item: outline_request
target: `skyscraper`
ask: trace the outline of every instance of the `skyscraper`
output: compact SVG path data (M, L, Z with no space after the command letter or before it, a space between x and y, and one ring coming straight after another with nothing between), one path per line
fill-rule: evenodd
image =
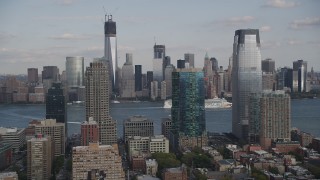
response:
M212 66L212 70L215 72L217 72L219 68L218 61L215 57L214 57L210 58L210 59Z
M275 89L280 90L284 90L286 88L290 88L292 92L293 90L293 72L292 68L291 68L286 67L282 68L278 71L276 76L277 80L277 88Z
M190 53L186 53L184 54L184 58L187 64L188 63L189 63L189 67L192 68L194 68L194 54Z
M66 74L67 90L68 94L67 99L69 101L78 101L82 98L78 97L82 95L78 94L79 91L77 90L81 87L82 89L84 86L84 57L66 57Z
M44 136L41 134L36 134L35 137L30 140L27 141L27 175L28 179L34 179L49 180L51 177L52 152L52 144L50 136L48 137Z
M262 80L261 61L260 44L259 29L242 29L235 31L233 50L232 87L232 133L237 137L243 140L248 141L248 137L249 115L249 93L262 92Z
M115 90L118 89L119 84L117 74L118 63L117 56L117 46L116 27L116 21L115 23L112 19L112 15L106 15L105 18L104 30L105 38L105 44L104 57L107 62L106 62L109 72L109 77L111 80L112 87L111 92L113 91L117 91Z
M156 45L155 43L154 47L154 51L153 66L153 81L157 81L159 85L163 79L163 63L165 56L165 46L163 45Z
M306 88L307 70L307 62L302 60L298 60L293 62L293 79L297 81L297 83L293 83L293 86L296 86L292 88L295 90L296 88L298 92L306 92Z
M84 57L66 57L66 70L67 84L69 88L72 87L79 87L84 85Z
M262 60L261 64L262 62L262 70L263 72L274 73L275 69L275 61L270 58L266 58L268 59Z
M126 56L126 61L123 66L122 69L121 83L120 96L123 98L131 98L135 97L135 83L134 70L132 60L132 55L131 53L127 53Z
M67 135L67 123L66 104L65 97L63 91L63 89L61 83L53 83L51 88L49 89L47 94L46 97L46 119L56 119L56 122L65 124L65 129Z
M204 88L204 77L203 73L200 69L190 68L191 69L186 68L182 69L176 69L172 74L172 106L171 110L172 124L172 133L174 137L173 143L177 144L181 147L186 147L203 146L204 144L201 137L206 133L205 110L204 101L205 97ZM176 140L179 143L175 143Z
M51 152L57 157L65 154L65 147L66 137L67 137L65 133L65 124L63 123L57 123L55 119L46 119L37 123L33 122L32 125L30 122L29 127L34 125L35 130L35 134L42 134L46 136L50 136L54 146L54 152Z
M250 143L256 143L259 141L262 147L269 150L272 141L279 139L285 139L290 141L291 113L290 96L283 91L271 91L266 90L261 93L253 93L250 95L249 114L249 118L250 122L249 125Z
M85 79L86 85L86 120L89 120L89 117L93 117L93 119L97 121L99 128L99 139L102 145L111 145L117 142L116 129L116 121L113 120L110 115L109 102L109 77L107 69L103 64L103 62L97 60L89 64L91 66L86 68L86 81Z
M29 85L34 86L36 86L39 81L38 78L38 69L36 68L28 68L28 81Z
M135 91L142 91L142 65L135 65Z
M49 79L53 81L51 82L55 82L59 80L59 70L57 66L45 66L43 67L42 76L42 82L46 81L44 80L49 80Z
M164 81L166 82L166 95L167 97L171 97L172 93L172 73L175 69L175 67L171 64L172 65L168 65L165 69L165 77Z

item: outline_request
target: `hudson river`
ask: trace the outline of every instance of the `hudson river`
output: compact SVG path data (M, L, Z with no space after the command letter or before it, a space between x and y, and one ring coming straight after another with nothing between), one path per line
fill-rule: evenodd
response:
M124 102L126 103L111 104L111 115L117 122L118 137L122 136L123 128L123 121L130 116L137 115L143 115L154 121L155 134L161 134L161 118L169 117L170 113L171 113L169 109L163 109L163 102ZM291 101L291 112L292 126L315 135L316 137L320 137L320 99L297 99ZM26 104L19 105L15 104L3 105L0 105L0 126L5 127L16 127L25 128L32 119L41 119L45 118L45 104L40 104L36 105ZM207 131L220 133L223 132L231 132L232 122L232 109L206 109L206 125ZM68 129L68 134L70 135L74 133L80 133L80 123L85 120L85 109L84 105L67 105Z

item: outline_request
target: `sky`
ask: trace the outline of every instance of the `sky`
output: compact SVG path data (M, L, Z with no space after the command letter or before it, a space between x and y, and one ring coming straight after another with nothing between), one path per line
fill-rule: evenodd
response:
M102 57L104 53L104 14L112 14L114 20L117 24L117 32L119 68L124 64L126 53L133 53L133 65L141 64L144 72L152 70L153 47L155 43L166 45L166 55L171 56L171 63L176 65L176 60L184 58L184 53L195 53L195 67L203 67L205 54L218 59L219 65L226 68L233 49L233 41L235 30L251 28L260 30L261 48L262 59L271 58L276 61L276 68L285 66L292 67L292 62L296 60L301 59L308 62L308 71L313 67L315 71L320 72L320 1L316 0L94 0L90 1L86 0L0 0L0 74L27 74L27 68L38 68L40 74L44 66L58 66L61 73L65 68L66 56L84 56L86 67L95 57Z

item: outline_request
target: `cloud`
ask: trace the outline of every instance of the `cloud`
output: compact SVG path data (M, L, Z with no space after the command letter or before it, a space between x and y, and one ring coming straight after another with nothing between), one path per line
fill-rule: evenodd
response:
M56 36L49 37L49 38L57 40L79 40L88 39L89 37L90 36L81 35L77 35L69 33L64 33L64 34Z
M263 7L267 7L280 8L292 8L294 7L299 6L299 3L294 2L290 1L291 2L284 0L268 0L264 6L263 4Z
M271 31L271 27L269 26L262 26L261 28L260 26L260 31L263 32L270 32Z
M308 17L307 18L299 20L294 20L294 21L290 23L289 27L292 29L297 29L295 30L301 29L313 27L320 27L320 17L311 17L313 18Z
M303 42L298 40L290 39L288 40L287 41L287 45L299 45L303 44Z
M56 3L60 5L69 5L73 4L76 0L55 0Z
M255 21L255 18L251 16L243 16L241 17L232 17L228 19L222 21L222 23L228 26L238 25L245 24L252 22L254 19Z
M266 49L271 49L276 48L281 46L281 43L277 41L267 41L261 40L261 49L265 50Z
M307 44L309 44L313 46L320 47L320 41L318 40L319 41L316 40L314 41L308 41Z
M32 18L35 18L33 19L46 20L55 20L59 21L64 20L82 20L80 21L87 20L101 20L103 21L104 16L37 16Z

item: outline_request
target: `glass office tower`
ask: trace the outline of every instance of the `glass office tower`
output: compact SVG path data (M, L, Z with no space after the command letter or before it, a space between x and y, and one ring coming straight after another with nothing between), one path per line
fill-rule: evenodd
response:
M66 69L67 83L68 87L77 87L84 86L84 57L66 57Z
M107 19L106 18L104 26L105 40L105 49L104 58L108 67L110 80L112 81L112 91L115 91L116 88L117 90L119 85L118 83L117 70L118 66L117 55L117 46L116 27L116 21L115 23L112 19L112 15L106 15Z
M262 90L262 78L261 61L260 44L259 29L242 29L235 31L233 50L232 89L232 129L232 133L237 137L243 140L248 141L249 133L248 124L249 126L249 98L250 93L261 92Z
M205 97L204 88L204 77L203 72L199 69L192 68L188 69L187 68L183 69L179 69L175 70L172 74L172 106L171 110L172 122L172 129L174 134L181 134L188 137L198 137L202 135L206 131L205 114L205 110L204 101Z

